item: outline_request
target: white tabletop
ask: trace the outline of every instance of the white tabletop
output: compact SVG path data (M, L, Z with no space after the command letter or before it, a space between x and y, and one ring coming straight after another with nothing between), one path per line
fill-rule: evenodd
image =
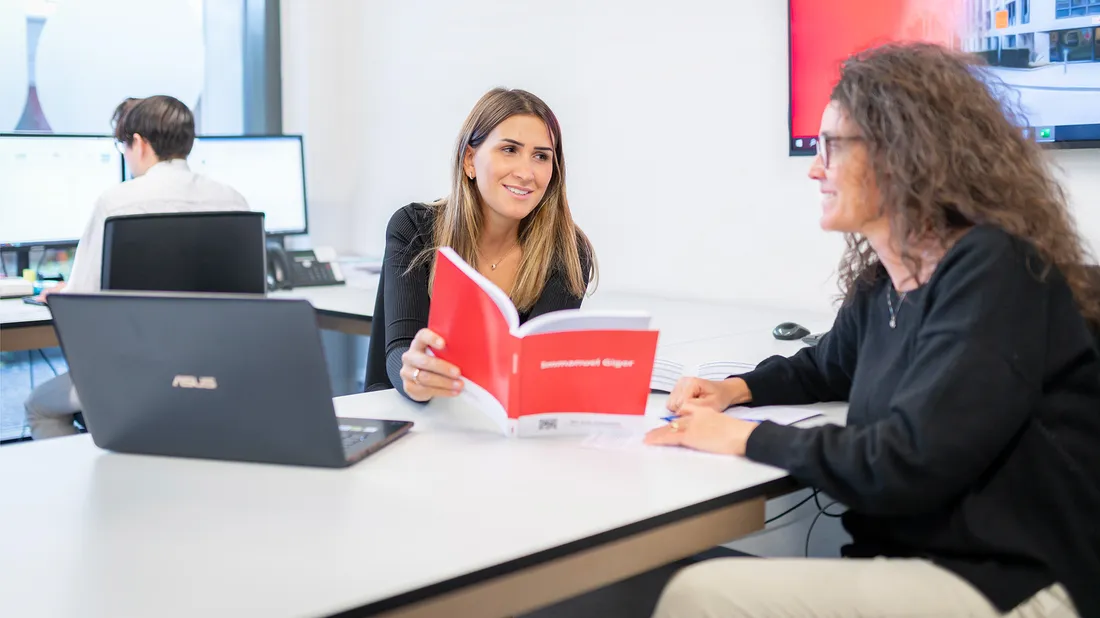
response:
M267 295L272 298L297 298L309 300L318 312L347 317L369 320L373 314L377 282L377 277L371 279L362 278L352 284L333 286L303 287L290 290L272 292ZM14 327L53 321L48 307L26 304L20 299L0 299L0 326Z
M748 332L717 337L706 340L660 346L657 353L658 358L677 362L689 367L713 361L732 361L740 363L756 364L772 355L790 356L807 345L800 340L786 341L776 339L766 332Z
M0 300L0 326L7 327L11 326L34 325L40 323L48 323L53 320L48 307L26 304L19 298Z
M650 294L599 291L584 302L584 309L608 309L645 310L653 316L653 324L660 332L659 346L703 341L728 335L745 334L769 335L774 327L780 323L790 321L797 322L814 332L826 331L833 322L833 314L810 310L795 310L748 303L671 298Z
M377 276L360 278L351 283L343 285L331 286L303 287L272 292L268 296L272 298L295 298L308 300L318 312L345 317L369 320L373 314L379 280Z
M792 321L801 323L813 332L825 331L831 324L834 315L816 311L800 311L743 303L671 298L658 295L599 290L583 302L582 309L619 309L631 311L642 310L653 315L653 326L661 331L659 345L680 344L739 334L768 334L779 322ZM375 274L359 274L345 285L333 286L305 287L269 293L271 298L300 298L309 300L318 312L344 318L369 320L373 314L379 276ZM8 328L51 321L48 308L24 304L20 299L0 300L0 325Z
M511 440L498 434L479 413L448 405L419 408L389 391L335 399L339 415L415 420L413 432L350 469L330 470L124 455L100 451L87 435L0 448L0 516L9 534L0 535L0 615L25 618L79 615L90 617L161 616L318 616L382 602L389 598L580 541L717 498L744 492L747 499L784 480L783 471L741 459L658 447L618 450L588 448L577 438ZM650 415L663 413L663 397L651 399Z

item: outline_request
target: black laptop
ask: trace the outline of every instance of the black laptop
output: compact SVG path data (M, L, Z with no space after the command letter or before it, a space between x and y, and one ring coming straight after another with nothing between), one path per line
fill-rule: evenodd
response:
M60 294L47 298L89 432L98 447L119 452L326 467L344 467L363 459L407 433L413 423L405 421L337 418L313 307L306 301L245 296L148 293Z

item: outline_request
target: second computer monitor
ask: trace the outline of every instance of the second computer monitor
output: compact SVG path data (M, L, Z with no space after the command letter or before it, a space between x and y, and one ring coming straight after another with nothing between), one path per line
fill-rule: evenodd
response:
M190 170L233 187L244 196L251 210L265 212L266 232L270 234L303 234L308 231L304 175L302 140L300 136L273 136L215 137L197 137L188 160Z
M96 201L103 192L119 184L122 179L122 157L115 148L113 138L106 136L78 136L43 134L0 134L0 245L21 246L71 244L81 237L91 217Z
M276 235L303 234L308 233L302 142L301 136L197 136L187 161L191 170L236 189L246 200L251 210L265 213L267 233ZM131 173L127 166L125 176L129 178Z

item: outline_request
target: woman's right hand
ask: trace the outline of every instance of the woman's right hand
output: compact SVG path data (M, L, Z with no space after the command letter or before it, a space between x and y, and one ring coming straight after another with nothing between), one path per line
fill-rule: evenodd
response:
M459 369L454 365L430 354L428 350L441 350L445 347L443 339L431 330L423 328L416 334L409 348L402 356L402 367L400 373L405 393L415 401L424 402L438 396L445 397L457 396L461 392L463 385Z
M720 382L691 377L680 378L670 394L667 403L668 409L676 415L685 404L690 404L707 408L720 412L737 403L743 403L749 399L742 396L740 391L747 391L747 387L741 388L745 382L737 378L728 379Z

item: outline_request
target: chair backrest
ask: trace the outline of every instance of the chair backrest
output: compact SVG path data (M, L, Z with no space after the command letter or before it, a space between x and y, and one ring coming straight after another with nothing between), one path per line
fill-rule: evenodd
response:
M383 294L384 286L380 279L377 291L374 310L371 319L371 331L368 348L365 382L365 392L369 392L394 388L388 377L386 362L386 342Z
M260 294L266 293L266 241L263 212L192 212L184 213L128 215L108 218L105 223L101 283L103 290L127 290Z

